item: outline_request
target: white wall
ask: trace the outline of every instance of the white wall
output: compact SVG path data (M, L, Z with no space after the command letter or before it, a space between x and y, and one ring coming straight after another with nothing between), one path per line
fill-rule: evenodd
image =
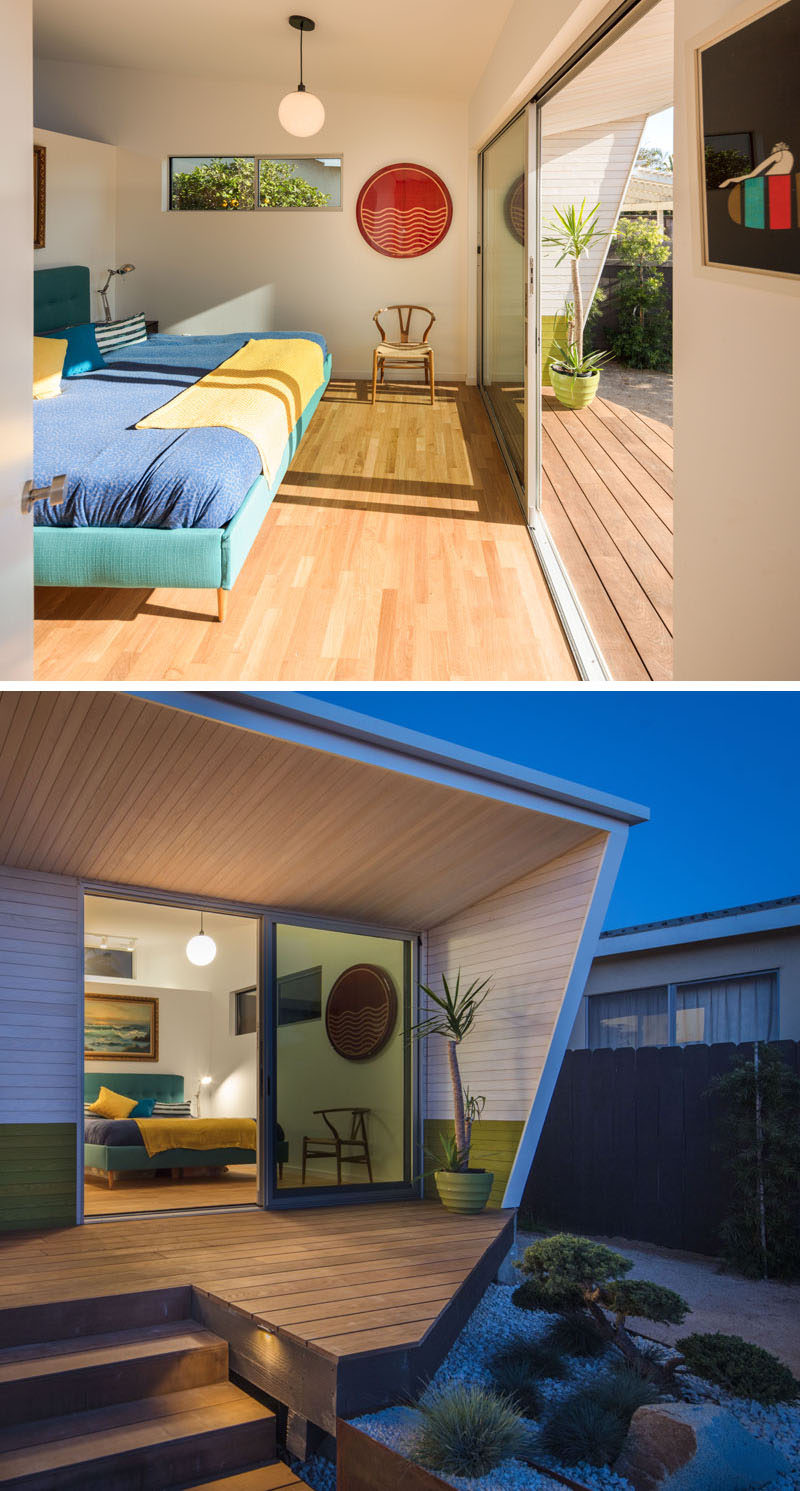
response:
M34 269L69 265L89 265L91 276L91 319L96 320L102 317L101 303L97 292L105 279L107 269L118 264L116 253L116 152L114 147L38 128L34 132L34 142L46 146L47 190L46 245L34 252ZM111 281L109 299L113 314L115 280Z
M466 105L458 101L325 93L326 121L323 131L304 147L281 130L276 113L282 90L273 86L216 81L44 61L39 68L36 120L40 125L118 145L117 253L138 266L117 291L120 314L142 310L159 320L161 329L188 332L232 330L311 329L324 333L333 353L335 374L344 377L367 374L376 337L372 313L387 302L409 301L429 305L437 315L434 340L440 377L464 377L466 362ZM344 155L342 212L228 213L181 214L164 212L163 168L169 154L284 153L304 149L315 154ZM429 165L441 175L453 196L454 216L448 236L436 250L415 260L396 261L375 253L362 239L354 217L359 188L375 169L392 161L412 160Z
M2 557L2 584L0 588L0 678L30 680L33 675L33 559L32 516L21 514L21 486L32 474L32 207L32 156L30 126L32 103L31 53L32 49L31 0L4 0L0 10L0 126L3 142L3 165L0 174L0 321L2 325L3 355L0 359L0 551Z
M585 200L589 210L598 202L601 208L596 220L604 235L581 261L580 271L585 314L589 311L593 295L605 261L641 140L645 122L643 118L593 126L555 134L547 133L548 111L546 104L542 112L541 211L544 237L555 218L555 209L563 210L572 203L577 207ZM565 260L557 267L558 252L550 248L542 248L541 293L542 315L549 316L563 314L565 299L573 300L570 262Z
M674 246L676 495L675 500L675 674L677 679L776 680L800 678L800 630L797 605L800 540L800 480L797 457L797 374L777 351L794 348L800 339L800 282L755 273L704 267L701 260L700 179L697 137L694 49L737 21L761 12L759 0L676 0L676 141Z

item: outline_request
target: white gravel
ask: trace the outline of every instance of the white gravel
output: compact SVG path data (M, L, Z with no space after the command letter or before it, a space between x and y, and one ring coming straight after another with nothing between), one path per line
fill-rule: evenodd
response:
M499 1346L521 1337L532 1341L543 1334L552 1317L544 1312L521 1311L511 1303L512 1287L491 1285L429 1385L438 1386L457 1381L488 1385L492 1381L487 1362ZM773 1484L769 1491L800 1491L800 1406L785 1404L768 1408L748 1400L737 1399L683 1372L680 1377L690 1401L714 1401L726 1406L748 1432L764 1439L785 1455L793 1471ZM481 1478L440 1477L459 1491L554 1491L559 1483L516 1460L507 1460L493 1473ZM408 1407L396 1407L353 1419L355 1426L403 1454L407 1451L413 1436L415 1416ZM535 1448L533 1454L540 1463L547 1463L595 1491L631 1491L630 1483L610 1470L583 1465L561 1466ZM572 1361L567 1379L544 1381L539 1385L546 1401L558 1401L576 1386L607 1369L607 1359ZM318 1458L294 1469L317 1491L334 1491L335 1477L331 1464Z

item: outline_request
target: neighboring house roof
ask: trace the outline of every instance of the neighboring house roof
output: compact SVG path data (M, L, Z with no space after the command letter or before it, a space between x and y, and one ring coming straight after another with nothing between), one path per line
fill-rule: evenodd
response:
M673 178L671 174L663 173L649 173L634 171L629 184L623 204L622 211L639 210L652 210L660 208L673 208Z
M675 918L605 931L601 935L595 957L613 956L691 942L767 932L800 926L800 894L767 901L700 913L680 918Z

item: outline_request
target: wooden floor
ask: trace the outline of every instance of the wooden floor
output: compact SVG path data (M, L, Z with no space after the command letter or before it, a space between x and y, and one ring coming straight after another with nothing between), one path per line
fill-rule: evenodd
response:
M256 1165L232 1167L213 1176L194 1176L190 1171L179 1179L154 1173L144 1176L121 1173L111 1189L106 1181L87 1174L84 1183L84 1215L89 1218L147 1212L169 1211L231 1205L255 1205L257 1200Z
M406 383L389 386L372 409L364 383L331 383L231 594L227 620L218 624L214 592L38 589L36 600L36 679L194 682L207 680L574 681L576 671L478 390L462 385L441 385L433 409L422 390Z
M11 1311L17 1324L6 1333L17 1340L23 1313L58 1305L65 1336L77 1307L67 1302L109 1298L109 1320L115 1312L111 1296L192 1288L194 1317L230 1342L232 1368L324 1428L334 1424L336 1413L355 1412L407 1389L437 1365L493 1275L511 1243L512 1213L492 1211L476 1216L453 1216L433 1202L405 1202L280 1212L250 1211L201 1216L120 1220L0 1239L0 1312Z
M673 672L673 613L672 430L662 422L599 397L587 410L571 411L560 405L550 391L543 391L542 512L614 680L671 680Z

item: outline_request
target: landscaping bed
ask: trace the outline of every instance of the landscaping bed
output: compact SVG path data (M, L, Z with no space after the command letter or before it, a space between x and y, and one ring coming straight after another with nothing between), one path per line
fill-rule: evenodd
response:
M558 1317L545 1310L522 1310L512 1303L512 1287L492 1284L423 1395L422 1402L446 1386L465 1384L490 1388L496 1385L490 1363L501 1347L523 1341L541 1341ZM800 1405L796 1402L767 1405L735 1396L679 1368L676 1380L685 1403L717 1403L724 1406L747 1432L781 1452L793 1469L770 1483L770 1491L800 1491ZM606 1466L594 1466L584 1462L566 1464L549 1455L538 1441L537 1420L531 1422L531 1456L542 1469L536 1469L521 1459L511 1457L484 1476L462 1477L435 1470L439 1480L461 1491L555 1491L564 1479L593 1491L631 1491L630 1482ZM420 1420L411 1405L400 1405L354 1419L353 1426L398 1454L411 1459L415 1453ZM593 1358L566 1357L564 1378L538 1380L545 1416L551 1406L564 1401L577 1386L599 1380L608 1371L615 1354L613 1348ZM334 1476L330 1464L310 1462L299 1471L319 1491L331 1491ZM386 1484L393 1488L398 1484L394 1474ZM547 1473L549 1467L560 1479Z

